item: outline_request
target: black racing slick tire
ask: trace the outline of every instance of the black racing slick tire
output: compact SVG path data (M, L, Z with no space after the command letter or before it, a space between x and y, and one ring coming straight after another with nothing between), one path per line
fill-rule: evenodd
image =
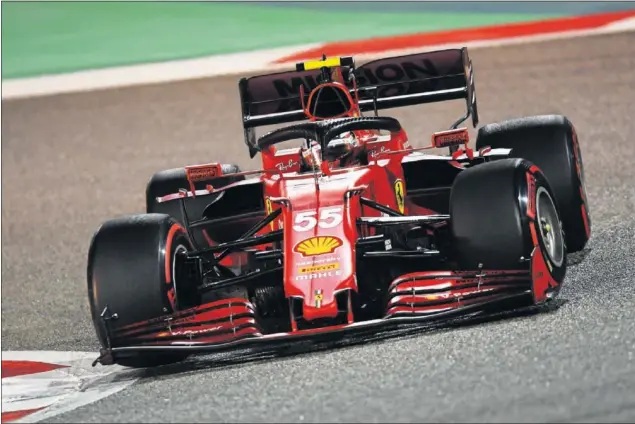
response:
M525 160L517 158L499 160L478 165L461 172L454 181L450 197L450 224L453 247L459 267L468 270L484 269L495 270L522 270L531 262L533 253L541 254L546 264L546 270L558 289L565 277L567 263L566 244L557 206L549 183L538 167Z
M87 273L88 293L91 313L98 339L103 348L107 348L110 340L111 347L126 346L125 338L116 336L117 330L131 324L156 319L173 312L178 309L179 300L178 293L183 289L187 292L186 281L181 281L175 273L177 256L192 249L184 228L166 214L141 214L121 217L105 222L94 235L89 249ZM140 355L115 358L115 362L121 365L131 367L151 367L180 361L187 357L181 354L144 354ZM100 315L106 308L108 317L116 313L116 319L109 319L110 333ZM107 339L108 333L116 337Z
M591 230L591 222L585 187L583 162L577 135L574 126L566 117L559 115L544 115L520 118L486 125L479 129L476 145L477 150L488 146L493 149L504 148L511 149L509 157L526 159L539 167L549 182L561 214L569 254L583 249L590 238Z

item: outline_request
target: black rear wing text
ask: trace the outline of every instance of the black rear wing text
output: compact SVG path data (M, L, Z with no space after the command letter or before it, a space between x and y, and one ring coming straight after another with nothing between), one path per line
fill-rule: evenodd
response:
M474 128L478 123L478 115L472 64L467 49L467 48L440 50L374 60L357 67L354 71L360 101L359 106L363 112L459 99L465 99L467 112L450 127L455 128L471 116ZM243 78L239 82L239 86L245 141L249 148L251 157L257 153L255 127L299 121L307 119L301 107L300 86L304 86L305 97L318 85L317 78L320 73L319 69L290 71ZM353 90L352 82L349 86L352 94Z

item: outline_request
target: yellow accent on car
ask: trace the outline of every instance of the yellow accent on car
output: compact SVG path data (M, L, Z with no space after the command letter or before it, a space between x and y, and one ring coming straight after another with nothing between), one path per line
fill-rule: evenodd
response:
M331 264L317 265L300 267L299 272L302 273L310 273L323 272L335 270L339 269L339 264L337 263L333 263Z
M339 247L343 244L342 240L340 238L332 236L316 236L302 241L297 244L294 249L295 252L300 253L305 257L310 256L315 256L334 252Z
M315 297L314 295L315 303L315 307L317 308L321 308L323 299L322 289L319 289L315 291Z
M268 196L265 200L265 204L266 214L267 216L271 214L273 211L273 207L272 202ZM275 228L275 224L274 221L271 221L270 226L270 227L273 232Z
M333 58L328 58L324 60L314 61L308 61L303 63L303 67L305 71L317 69L324 67L334 67L341 66L341 57L335 57Z
M404 186L403 181L399 180L397 180L394 186L397 205L400 213L404 213L405 209L405 205Z

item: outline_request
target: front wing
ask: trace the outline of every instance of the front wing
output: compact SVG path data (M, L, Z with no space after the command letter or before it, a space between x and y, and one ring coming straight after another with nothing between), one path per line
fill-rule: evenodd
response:
M533 303L541 303L551 297L546 291L537 292L537 284L534 275L537 267L542 266L541 262L532 260L531 269L510 271L483 270L474 272L433 271L408 274L396 278L389 287L386 312L383 318L333 326L271 334L264 334L259 324L254 306L248 300L240 298L225 299L210 303L152 320L134 324L108 331L110 348L102 349L101 354L94 364L110 365L117 362L117 358L141 355L145 353L180 353L187 354L221 352L238 348L247 348L265 345L271 346L322 335L351 333L414 323L439 323L485 311L494 306L510 300L522 298L533 298ZM103 324L107 326L112 320L105 320Z

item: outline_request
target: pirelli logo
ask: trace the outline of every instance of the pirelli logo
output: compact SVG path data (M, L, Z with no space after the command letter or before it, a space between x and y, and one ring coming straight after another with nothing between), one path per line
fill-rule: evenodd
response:
M339 269L339 264L337 263L331 263L333 264L318 265L310 266L306 266L300 267L299 272L303 274L320 272L331 271Z

